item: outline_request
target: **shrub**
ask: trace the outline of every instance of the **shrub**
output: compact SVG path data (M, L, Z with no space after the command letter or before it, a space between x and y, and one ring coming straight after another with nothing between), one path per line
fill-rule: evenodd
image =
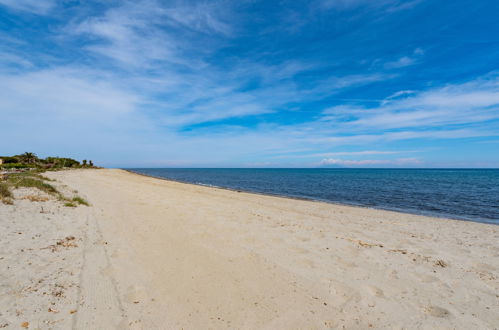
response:
M3 162L4 164L19 163L19 159L16 157L2 157Z
M4 164L0 165L0 168L7 169L16 169L31 168L35 168L36 166L32 164L20 163L6 163L8 164Z
M80 165L80 163L74 159L68 158L51 157L47 157L44 161L48 164L52 164L54 168L55 167L59 168L64 167L76 167Z

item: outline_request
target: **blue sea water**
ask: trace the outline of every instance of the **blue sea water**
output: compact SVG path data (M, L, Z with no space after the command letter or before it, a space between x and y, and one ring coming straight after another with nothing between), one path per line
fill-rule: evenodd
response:
M493 169L220 169L134 168L128 170L151 176L185 182L252 192L316 200L435 216L489 223L499 224L499 169Z

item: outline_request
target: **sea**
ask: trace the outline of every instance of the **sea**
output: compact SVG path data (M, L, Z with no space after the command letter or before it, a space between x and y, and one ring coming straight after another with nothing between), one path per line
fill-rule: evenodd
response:
M256 193L289 197L388 210L438 217L465 220L486 223L499 224L499 169L323 169L276 169L224 168L134 168L126 170L154 177L195 184Z

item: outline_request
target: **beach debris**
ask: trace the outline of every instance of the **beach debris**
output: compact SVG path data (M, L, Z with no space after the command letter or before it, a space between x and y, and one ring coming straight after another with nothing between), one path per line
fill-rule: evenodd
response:
M359 240L351 238L347 238L348 241L354 242L363 247L378 247L382 248L385 247L381 244L375 243L369 243Z
M78 311L75 309L71 310L70 309L69 313L72 314L76 313Z
M388 250L388 252L394 252L404 254L404 255L407 254L407 251L402 249L390 249L392 250Z
M25 328L29 328L29 322L22 322L21 325L21 327Z
M57 291L53 291L52 294L53 296L58 297L63 297L64 295L64 291L62 290L55 290Z
M435 265L444 268L448 266L446 262L441 259L439 259L435 261Z
M55 309L49 308L48 307L48 312L55 313L59 313L59 311Z
M52 296L60 298L62 297L66 297L64 295L64 290L67 288L60 284L55 284L54 288L51 293L52 295Z
M450 313L449 311L443 308L436 306L427 306L424 308L424 312L432 316L440 318L447 317Z
M50 249L52 253L58 251L58 248L61 247L69 248L72 247L78 247L78 246L74 241L77 239L73 236L67 236L67 237L56 242L56 244L53 244L41 249Z

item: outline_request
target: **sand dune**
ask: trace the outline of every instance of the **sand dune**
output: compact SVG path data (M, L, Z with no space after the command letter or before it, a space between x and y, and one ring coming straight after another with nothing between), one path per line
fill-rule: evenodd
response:
M91 207L63 208L54 201L42 202L16 201L15 206L0 205L0 219L2 226L0 266L10 268L1 274L0 326L19 328L22 322L30 322L31 328L122 329L330 329L401 328L490 329L499 328L499 226L418 216L399 213L258 195L184 184L146 177L119 170L74 170L47 174L62 184L76 190L91 203ZM64 299L22 289L44 275L45 270L51 286L64 281ZM65 247L56 252L39 249L71 236L75 237L76 247ZM39 213L44 204L50 215ZM19 250L32 247L31 255ZM52 302L58 313L48 311ZM22 309L21 315L16 315L16 308ZM60 268L62 273L49 273Z

